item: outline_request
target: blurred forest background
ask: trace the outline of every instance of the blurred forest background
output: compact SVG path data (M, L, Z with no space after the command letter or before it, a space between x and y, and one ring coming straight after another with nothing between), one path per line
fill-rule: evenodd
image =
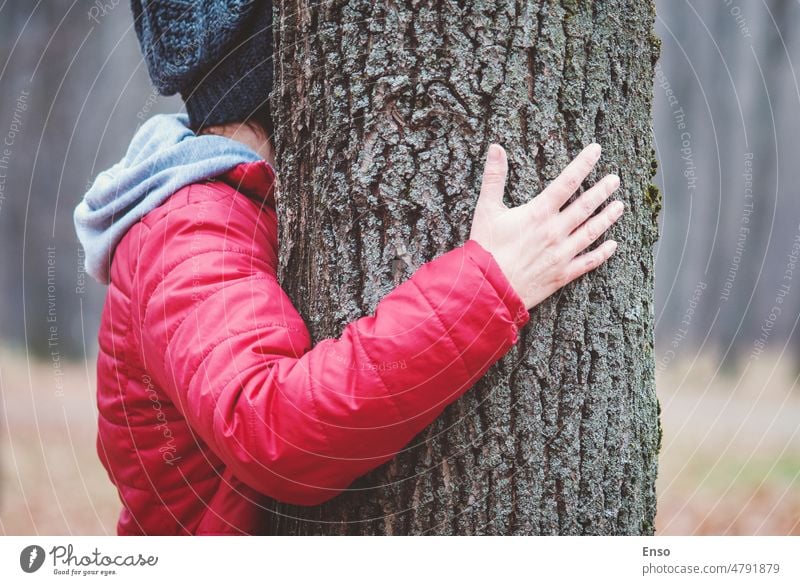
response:
M657 529L662 534L800 534L800 392L797 388L800 304L800 177L800 0L659 0L657 30L664 44L654 86L656 150L660 166L655 182L662 191L661 236L656 252L656 370L664 427ZM159 97L152 88L139 53L127 0L0 1L0 293L0 534L113 532L119 504L94 452L94 361L97 328L105 290L85 275L72 223L72 210L95 175L121 158L136 127L153 114L180 110L179 99Z

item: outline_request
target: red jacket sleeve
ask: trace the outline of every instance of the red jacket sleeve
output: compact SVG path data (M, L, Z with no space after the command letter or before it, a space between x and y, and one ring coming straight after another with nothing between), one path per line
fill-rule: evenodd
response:
M529 314L490 253L473 240L427 263L382 299L374 314L348 324L338 339L325 339L312 348L305 324L276 280L274 224L258 221L251 202L203 201L202 222L195 204L174 211L151 228L140 257L159 259L138 266L141 345L146 369L177 406L194 430L242 481L277 500L302 505L316 505L337 495L358 477L390 459L472 385L517 341L519 327L528 322Z

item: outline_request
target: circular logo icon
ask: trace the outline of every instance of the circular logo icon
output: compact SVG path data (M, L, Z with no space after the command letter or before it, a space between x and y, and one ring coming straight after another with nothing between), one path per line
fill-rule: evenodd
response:
M45 560L45 552L43 548L37 545L30 545L23 549L20 555L20 565L23 571L27 573L32 573L41 568Z

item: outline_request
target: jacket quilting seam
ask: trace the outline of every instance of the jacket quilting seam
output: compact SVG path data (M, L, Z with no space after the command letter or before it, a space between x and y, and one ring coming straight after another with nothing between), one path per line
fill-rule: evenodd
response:
M376 376L385 390L388 401L392 404L399 415L404 425L414 431L411 421L401 410L395 397L383 378L380 373L380 369L376 367L375 372ZM363 342L357 328L354 328L356 338L370 365L373 361Z
M437 310L425 294L422 289L412 277L409 281L413 283L420 293L422 297L430 307L433 313L442 326L445 333L450 342L455 349L459 359L467 375L467 380L471 379L473 374L471 372L458 346L453 338L451 333L444 321L438 313Z
M224 282L210 291L202 297L196 298L194 303L191 308L187 310L187 314L171 327L172 331L168 331L166 346L167 350L171 346L174 339L183 324L192 316L196 315L200 308L208 301L219 293L228 290L229 287L252 280L256 280L260 278L259 274L254 274L233 282ZM164 361L162 367L166 365L166 356Z
M316 415L316 419L321 429L326 441L329 455L333 457L338 456L334 453L333 444L325 424L322 420L314 389L313 376L311 372L311 367L307 368L308 382L308 389L312 405Z
M193 382L209 355L219 348L222 344L236 336L263 328L264 326L259 327L253 327L236 332L232 335L222 338L205 352L205 353L195 369L187 385L188 389L192 387ZM274 471L260 459L251 457L251 459L263 469L267 470L271 474L277 477L277 481L284 481L287 479L280 474ZM228 377L222 382L218 386L220 393L232 382L240 376L242 372L237 369L237 372ZM203 441L222 462L227 467L231 467L230 461L204 440ZM257 492L268 497L273 497L269 491L246 482L243 482ZM284 437L278 435L274 429L267 427L270 433L281 440L293 445ZM255 409L250 408L247 413L251 421L255 420ZM186 420L189 428L197 432L187 417ZM294 481L289 478L289 481Z
M144 488L125 481L117 479L116 486L148 493L152 493L158 495L158 493L182 490L186 489L186 482L167 487L158 486L158 491L155 491L152 486ZM202 478L192 479L193 484L197 484L215 481L221 481L219 475L212 475Z
M149 308L153 297L171 274L175 270L182 264L199 256L213 253L232 254L237 254L252 257L250 258L257 259L257 255L250 250L235 248L227 249L213 248L195 252L187 255L183 255L169 265L160 276L155 283L150 285L154 288L148 294L144 303L145 310L142 319L142 323L146 322ZM247 278L251 278L255 275L262 275L264 279L269 273L265 271L263 272L255 272ZM222 281L223 286L229 281Z
M227 199L237 201L236 195L243 197L250 201L244 194L226 184L229 190L220 189L213 183L197 182L186 186L178 190L165 200L163 204L155 209L162 209L163 215L151 218L149 222L147 216L142 219L142 223L151 229L174 213L177 213L192 207L206 203L218 204ZM178 194L185 196L186 201L179 204L171 202L172 198L177 199ZM190 200L191 197L198 188L204 188L202 192L196 200ZM212 190L214 193L214 197L209 196Z
M190 388L194 381L194 379L209 356L212 353L223 343L241 335L274 326L270 324L260 324L240 330L235 330L229 331L226 335L219 338L211 345L204 349L201 353L200 360L197 365L193 370L190 378L187 383L187 388ZM222 386L226 385L239 374L232 375ZM290 356L280 356L283 357L292 357Z

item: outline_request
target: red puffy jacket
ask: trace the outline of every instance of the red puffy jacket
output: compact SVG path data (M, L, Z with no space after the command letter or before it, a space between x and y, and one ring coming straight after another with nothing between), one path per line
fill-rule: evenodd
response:
M97 450L125 505L118 522L118 534L251 534L263 532L265 497L301 505L316 505L338 495L355 479L390 459L452 402L469 389L517 340L518 330L530 316L490 253L472 240L426 264L380 302L375 313L347 325L339 339L325 339L312 348L306 326L276 279L278 236L273 199L274 171L266 161L242 164L216 180L185 186L129 230L115 251L99 337L98 378L99 428Z

